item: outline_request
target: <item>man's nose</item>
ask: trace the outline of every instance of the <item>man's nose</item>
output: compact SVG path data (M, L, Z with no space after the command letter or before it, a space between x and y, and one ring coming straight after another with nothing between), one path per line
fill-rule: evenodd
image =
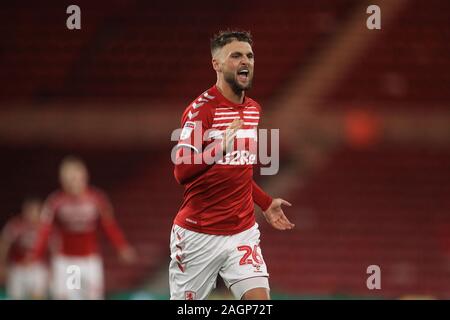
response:
M250 61L248 57L244 56L241 60L241 64L244 66L248 66L250 63Z

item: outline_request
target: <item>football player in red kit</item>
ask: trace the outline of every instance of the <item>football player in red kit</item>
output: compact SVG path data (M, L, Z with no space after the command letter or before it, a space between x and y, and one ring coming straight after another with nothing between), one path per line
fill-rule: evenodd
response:
M246 96L246 91L251 88L254 69L254 58L251 35L247 32L227 31L219 34L211 40L212 65L217 75L217 81L215 85L203 93L186 108L181 121L182 130L176 149L176 162L174 172L176 180L185 187L183 202L174 220L171 236L171 260L169 268L169 275L171 299L206 299L215 287L218 274L222 277L226 285L237 299L270 299L267 267L264 261L259 243L260 234L254 213L254 202L261 208L266 219L272 226L280 230L292 229L294 225L287 219L281 207L282 204L290 206L288 202L279 198L273 199L258 186L253 179L253 166L256 162L256 151L251 146L257 142L257 127L262 113L261 106L255 101Z
M86 166L80 159L73 157L68 157L61 162L59 174L62 189L51 194L45 202L42 214L42 226L37 241L33 257L39 257L47 246L49 236L53 229L55 234L56 246L56 254L52 257L51 266L52 275L51 290L54 299L104 299L104 285L103 266L97 237L100 225L117 250L121 259L125 262L130 263L134 261L136 257L134 249L128 244L113 215L113 210L110 202L105 194L101 191L88 185L88 172ZM72 277L79 276L79 282Z
M34 198L29 198L23 202L21 214L13 217L7 222L2 231L0 242L0 273L6 273L6 290L8 298L13 299L43 299L47 297L48 270L46 262L43 256L31 263L28 263L39 228L39 217L41 210L41 200Z

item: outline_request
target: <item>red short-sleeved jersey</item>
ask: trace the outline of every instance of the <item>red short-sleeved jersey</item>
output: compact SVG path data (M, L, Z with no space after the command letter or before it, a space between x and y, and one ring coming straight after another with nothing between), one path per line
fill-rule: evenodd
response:
M186 182L183 202L175 219L175 223L187 229L208 234L226 235L238 233L247 229L254 225L255 221L252 194L253 166L256 162L256 152L257 128L261 113L261 105L246 96L242 104L236 104L226 99L215 86L202 94L188 106L183 114L181 124L182 130L177 147L187 147L197 152L201 152L216 139L221 139L221 134L231 123L235 119L243 119L243 126L237 133L235 141L235 151L229 152L219 161L213 164L208 170Z
M116 247L121 247L126 245L125 239L115 223L115 220L109 215L112 211L112 207L106 195L99 190L90 187L81 196L73 196L62 191L58 191L50 195L44 205L42 216L43 225L52 226L57 232L54 238L58 243L56 250L65 255L78 256L85 256L99 252L97 236L101 223L107 230L113 230L107 235L111 237ZM40 252L46 244L46 234L45 227L39 236L36 251ZM108 218L105 217L105 211L108 215Z

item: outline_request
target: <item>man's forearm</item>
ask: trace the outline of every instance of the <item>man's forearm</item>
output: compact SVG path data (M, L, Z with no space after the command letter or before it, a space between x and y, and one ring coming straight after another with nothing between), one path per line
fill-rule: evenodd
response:
M107 219L102 219L102 226L109 239L116 249L117 250L119 251L129 246L122 231L119 227L115 219L109 218L105 218Z
M252 182L252 186L253 190L252 191L253 200L264 212L268 209L271 204L273 199L258 186L254 180Z
M215 159L217 154L218 155L222 156L222 148L218 147L219 148L210 148L206 150L202 153L198 153L192 154L192 151L185 148L180 149L177 154L177 163L174 169L174 175L176 179L179 184L184 184L193 178L198 176L206 171L212 167L215 162L213 161L205 161L206 158Z
M31 256L33 260L37 260L41 258L44 254L47 248L48 242L52 229L52 224L48 223L43 223L40 228L38 232L37 239L34 247L31 252Z

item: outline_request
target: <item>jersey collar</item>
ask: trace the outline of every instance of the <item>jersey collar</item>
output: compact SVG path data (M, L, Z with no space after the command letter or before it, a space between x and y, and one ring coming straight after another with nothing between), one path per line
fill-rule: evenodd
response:
M215 84L211 89L212 94L218 98L218 102L219 102L221 106L223 106L235 108L241 108L245 107L248 103L248 98L244 94L244 98L243 103L239 104L237 104L229 100L225 97L222 94Z

